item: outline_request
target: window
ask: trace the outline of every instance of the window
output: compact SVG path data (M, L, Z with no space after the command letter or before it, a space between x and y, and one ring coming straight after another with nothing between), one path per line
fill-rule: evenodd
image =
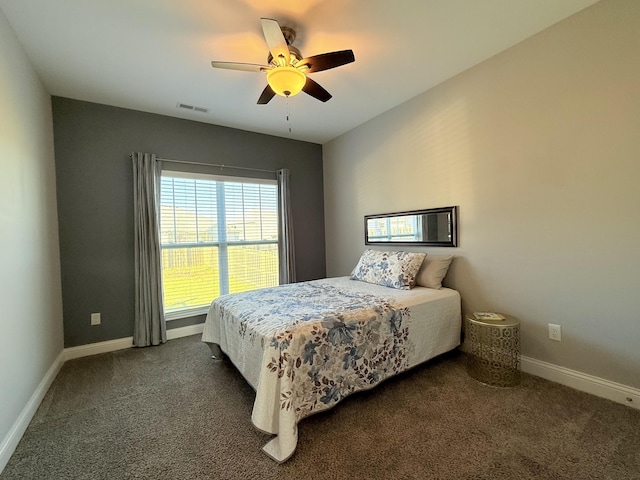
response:
M206 312L212 300L221 295L279 285L278 266L277 185L275 180L245 179L176 172L163 172L161 180L161 216L160 223L165 317L169 320Z

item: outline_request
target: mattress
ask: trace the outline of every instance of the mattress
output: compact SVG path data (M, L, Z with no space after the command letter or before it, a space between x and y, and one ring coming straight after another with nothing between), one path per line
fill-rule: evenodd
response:
M276 435L262 450L275 460L282 463L294 453L297 443L297 424L303 417L331 408L351 393L372 388L386 379L458 346L460 342L461 317L459 292L445 288L437 290L422 287L400 290L339 277L308 282L303 282L219 297L212 303L206 319L202 341L219 346L256 391L252 422L259 430Z

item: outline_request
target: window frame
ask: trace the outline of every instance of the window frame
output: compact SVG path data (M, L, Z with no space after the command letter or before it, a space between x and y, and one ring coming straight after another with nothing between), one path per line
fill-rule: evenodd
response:
M227 248L235 246L274 245L279 246L280 242L279 231L276 240L226 240L226 214L223 203L216 202L216 218L224 220L224 226L219 227L218 241L200 241L185 243L174 242L165 244L160 239L160 248L161 252L167 249L202 248L218 248L218 259L225 257L223 261L224 266L219 273L220 281L220 295L225 295L229 285ZM161 176L159 198L159 205L161 205L161 191L162 177L183 178L189 180L201 180L232 183L272 185L276 187L276 212L279 217L278 207L279 203L278 198L277 179L271 179L214 174L210 173L180 171L171 169L162 169ZM165 321L176 320L206 314L209 309L209 305L164 312ZM221 272L227 271L224 280ZM161 278L163 277L162 264L161 266ZM164 282L162 288L164 298ZM173 206L175 210L175 200ZM224 215L220 216L221 211Z

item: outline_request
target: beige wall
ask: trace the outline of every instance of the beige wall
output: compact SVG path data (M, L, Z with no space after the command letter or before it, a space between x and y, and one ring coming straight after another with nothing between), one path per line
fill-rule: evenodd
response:
M457 257L445 284L461 291L464 311L491 310L512 313L522 321L522 353L527 356L635 387L640 387L640 149L640 0L605 0L324 145L324 168L327 269L328 276L349 274L364 248L363 215L453 205L460 205L459 248L425 250L432 253L454 253ZM547 323L562 325L562 343L547 340Z
M52 118L50 97L42 86L2 12L0 12L0 309L0 472L11 448L6 443L10 431L36 389L63 350L63 331L54 165Z

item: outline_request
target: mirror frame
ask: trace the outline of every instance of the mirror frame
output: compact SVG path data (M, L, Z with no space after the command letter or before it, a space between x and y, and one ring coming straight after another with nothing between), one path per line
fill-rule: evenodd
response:
M451 247L457 247L458 239L458 206L450 206L446 207L418 210L401 212L397 212L385 214L367 215L364 216L364 227L365 245L391 245L414 246L428 246ZM448 213L451 220L451 236L450 240L442 241L369 241L367 224L369 219L375 219L414 215L442 214L440 213Z

